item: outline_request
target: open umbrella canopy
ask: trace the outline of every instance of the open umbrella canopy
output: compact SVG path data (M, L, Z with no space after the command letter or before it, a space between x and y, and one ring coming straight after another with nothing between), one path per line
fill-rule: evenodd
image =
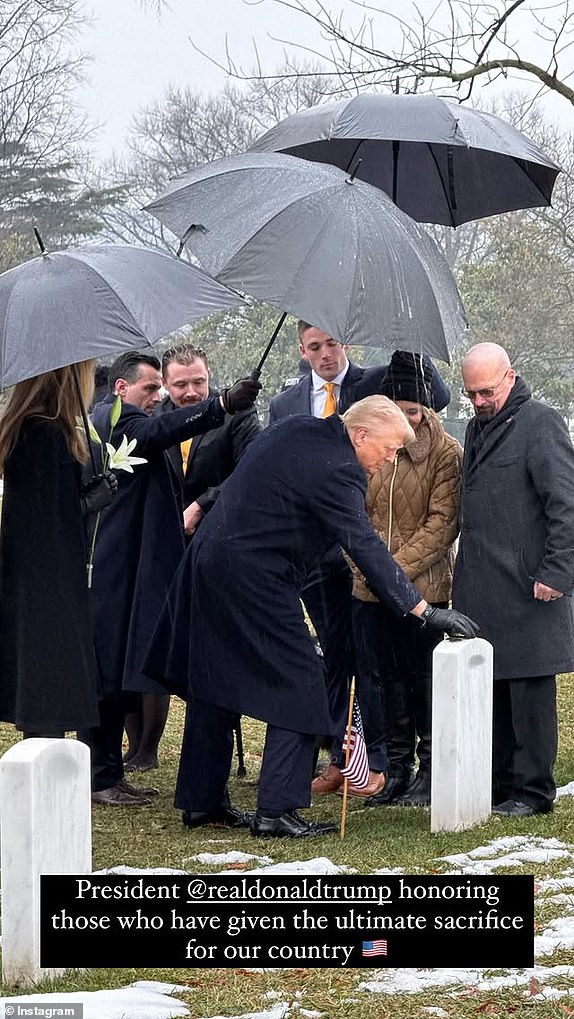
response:
M115 357L127 350L148 346L178 328L210 314L242 303L242 298L198 268L190 266L163 252L132 246L96 245L45 254L0 274L0 389L25 379L88 358Z
M354 97L316 106L291 115L276 125L254 143L252 151L276 151L349 169L360 159L356 176L384 190L403 211L419 222L456 226L474 219L519 209L549 205L555 180L561 168L522 133L497 116L432 95L362 94Z
M250 153L213 162L173 180L167 191L146 208L185 242L205 267L220 280L314 324L341 342L422 351L449 361L449 349L459 342L467 325L452 271L430 237L376 188L356 180L334 167L308 163L284 154Z

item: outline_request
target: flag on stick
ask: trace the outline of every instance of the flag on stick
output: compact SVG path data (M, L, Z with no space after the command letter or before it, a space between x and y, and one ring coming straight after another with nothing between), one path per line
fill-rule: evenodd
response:
M349 725L346 730L343 746L345 752L349 746L349 755L341 772L351 785L358 789L365 788L369 783L369 765L359 704L355 699L352 708L352 717L349 734Z

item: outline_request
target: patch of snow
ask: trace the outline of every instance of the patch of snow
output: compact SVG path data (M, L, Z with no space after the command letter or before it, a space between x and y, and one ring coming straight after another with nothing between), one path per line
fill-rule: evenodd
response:
M23 995L0 998L0 1006L12 1005L16 1002L23 1004L49 1006L50 1002L61 1005L78 1003L83 1005L83 1019L176 1019L191 1014L185 1004L169 996L173 985L150 982L140 982L126 987L112 990L63 992Z
M259 856L235 850L224 853L210 853L204 852L188 858L191 861L196 861L204 865L217 866L222 866L226 864L254 862L263 865L269 865L273 863L273 858L266 856Z
M242 874L302 874L306 875L315 874L332 874L355 873L354 869L343 865L339 865L334 863L327 858L314 858L309 860L284 862L267 866L250 871L243 871Z
M550 922L547 928L543 931L541 935L535 937L534 941L535 957L551 955L557 950L574 949L574 918L570 917L561 917Z

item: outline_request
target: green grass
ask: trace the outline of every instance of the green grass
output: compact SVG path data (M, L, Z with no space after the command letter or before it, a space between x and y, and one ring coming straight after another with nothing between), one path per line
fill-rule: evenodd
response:
M469 832L430 834L429 812L423 808L365 810L360 802L351 802L345 841L333 836L301 842L286 840L255 841L248 833L213 829L186 830L172 804L183 719L182 703L173 698L168 727L160 749L160 769L140 777L143 784L157 784L161 794L149 808L135 809L95 807L93 811L93 862L95 870L123 864L139 867L171 867L198 872L206 870L189 858L202 851L222 852L232 848L273 857L275 862L324 856L367 874L381 867L398 867L406 873L433 873L443 869L438 857L467 851L503 834L532 834L574 843L574 798L560 798L552 814L516 820L495 818ZM274 1000L264 997L269 992L280 992L282 1001L295 1001L303 1008L318 1011L334 1019L428 1019L427 1007L441 1007L449 1017L513 1016L517 1019L552 1019L574 1014L568 1010L567 999L540 1002L523 996L522 989L479 993L468 987L457 997L438 988L414 995L384 995L357 991L359 983L370 978L370 970L300 969L260 972L238 969L216 970L149 970L115 969L68 973L64 978L37 986L36 991L92 990L123 986L136 979L155 979L189 986L189 993L178 993L194 1017L233 1015L270 1008ZM556 775L559 786L574 779L574 708L570 692L572 677L562 677L559 685L560 741ZM233 804L253 809L264 729L261 724L243 719L248 772L247 779L231 778L231 793ZM313 804L313 817L338 819L341 798L329 795ZM532 868L537 880L560 873L565 865L556 862ZM574 965L574 952L563 951L542 962L548 964ZM1 726L0 754L17 739L11 726ZM537 922L541 930L554 915L550 904L539 904Z

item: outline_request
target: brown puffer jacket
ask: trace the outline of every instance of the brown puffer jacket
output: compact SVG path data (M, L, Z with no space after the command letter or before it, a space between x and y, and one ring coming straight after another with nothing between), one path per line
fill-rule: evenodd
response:
M423 408L423 418L416 430L416 441L398 452L395 464L386 464L370 478L366 502L367 512L378 534L387 544L395 559L424 598L430 602L447 601L450 597L454 559L453 545L459 530L460 483L462 454L460 443L446 432L434 411ZM361 573L352 563L354 576L353 595L363 601L377 601L376 597L370 592Z

